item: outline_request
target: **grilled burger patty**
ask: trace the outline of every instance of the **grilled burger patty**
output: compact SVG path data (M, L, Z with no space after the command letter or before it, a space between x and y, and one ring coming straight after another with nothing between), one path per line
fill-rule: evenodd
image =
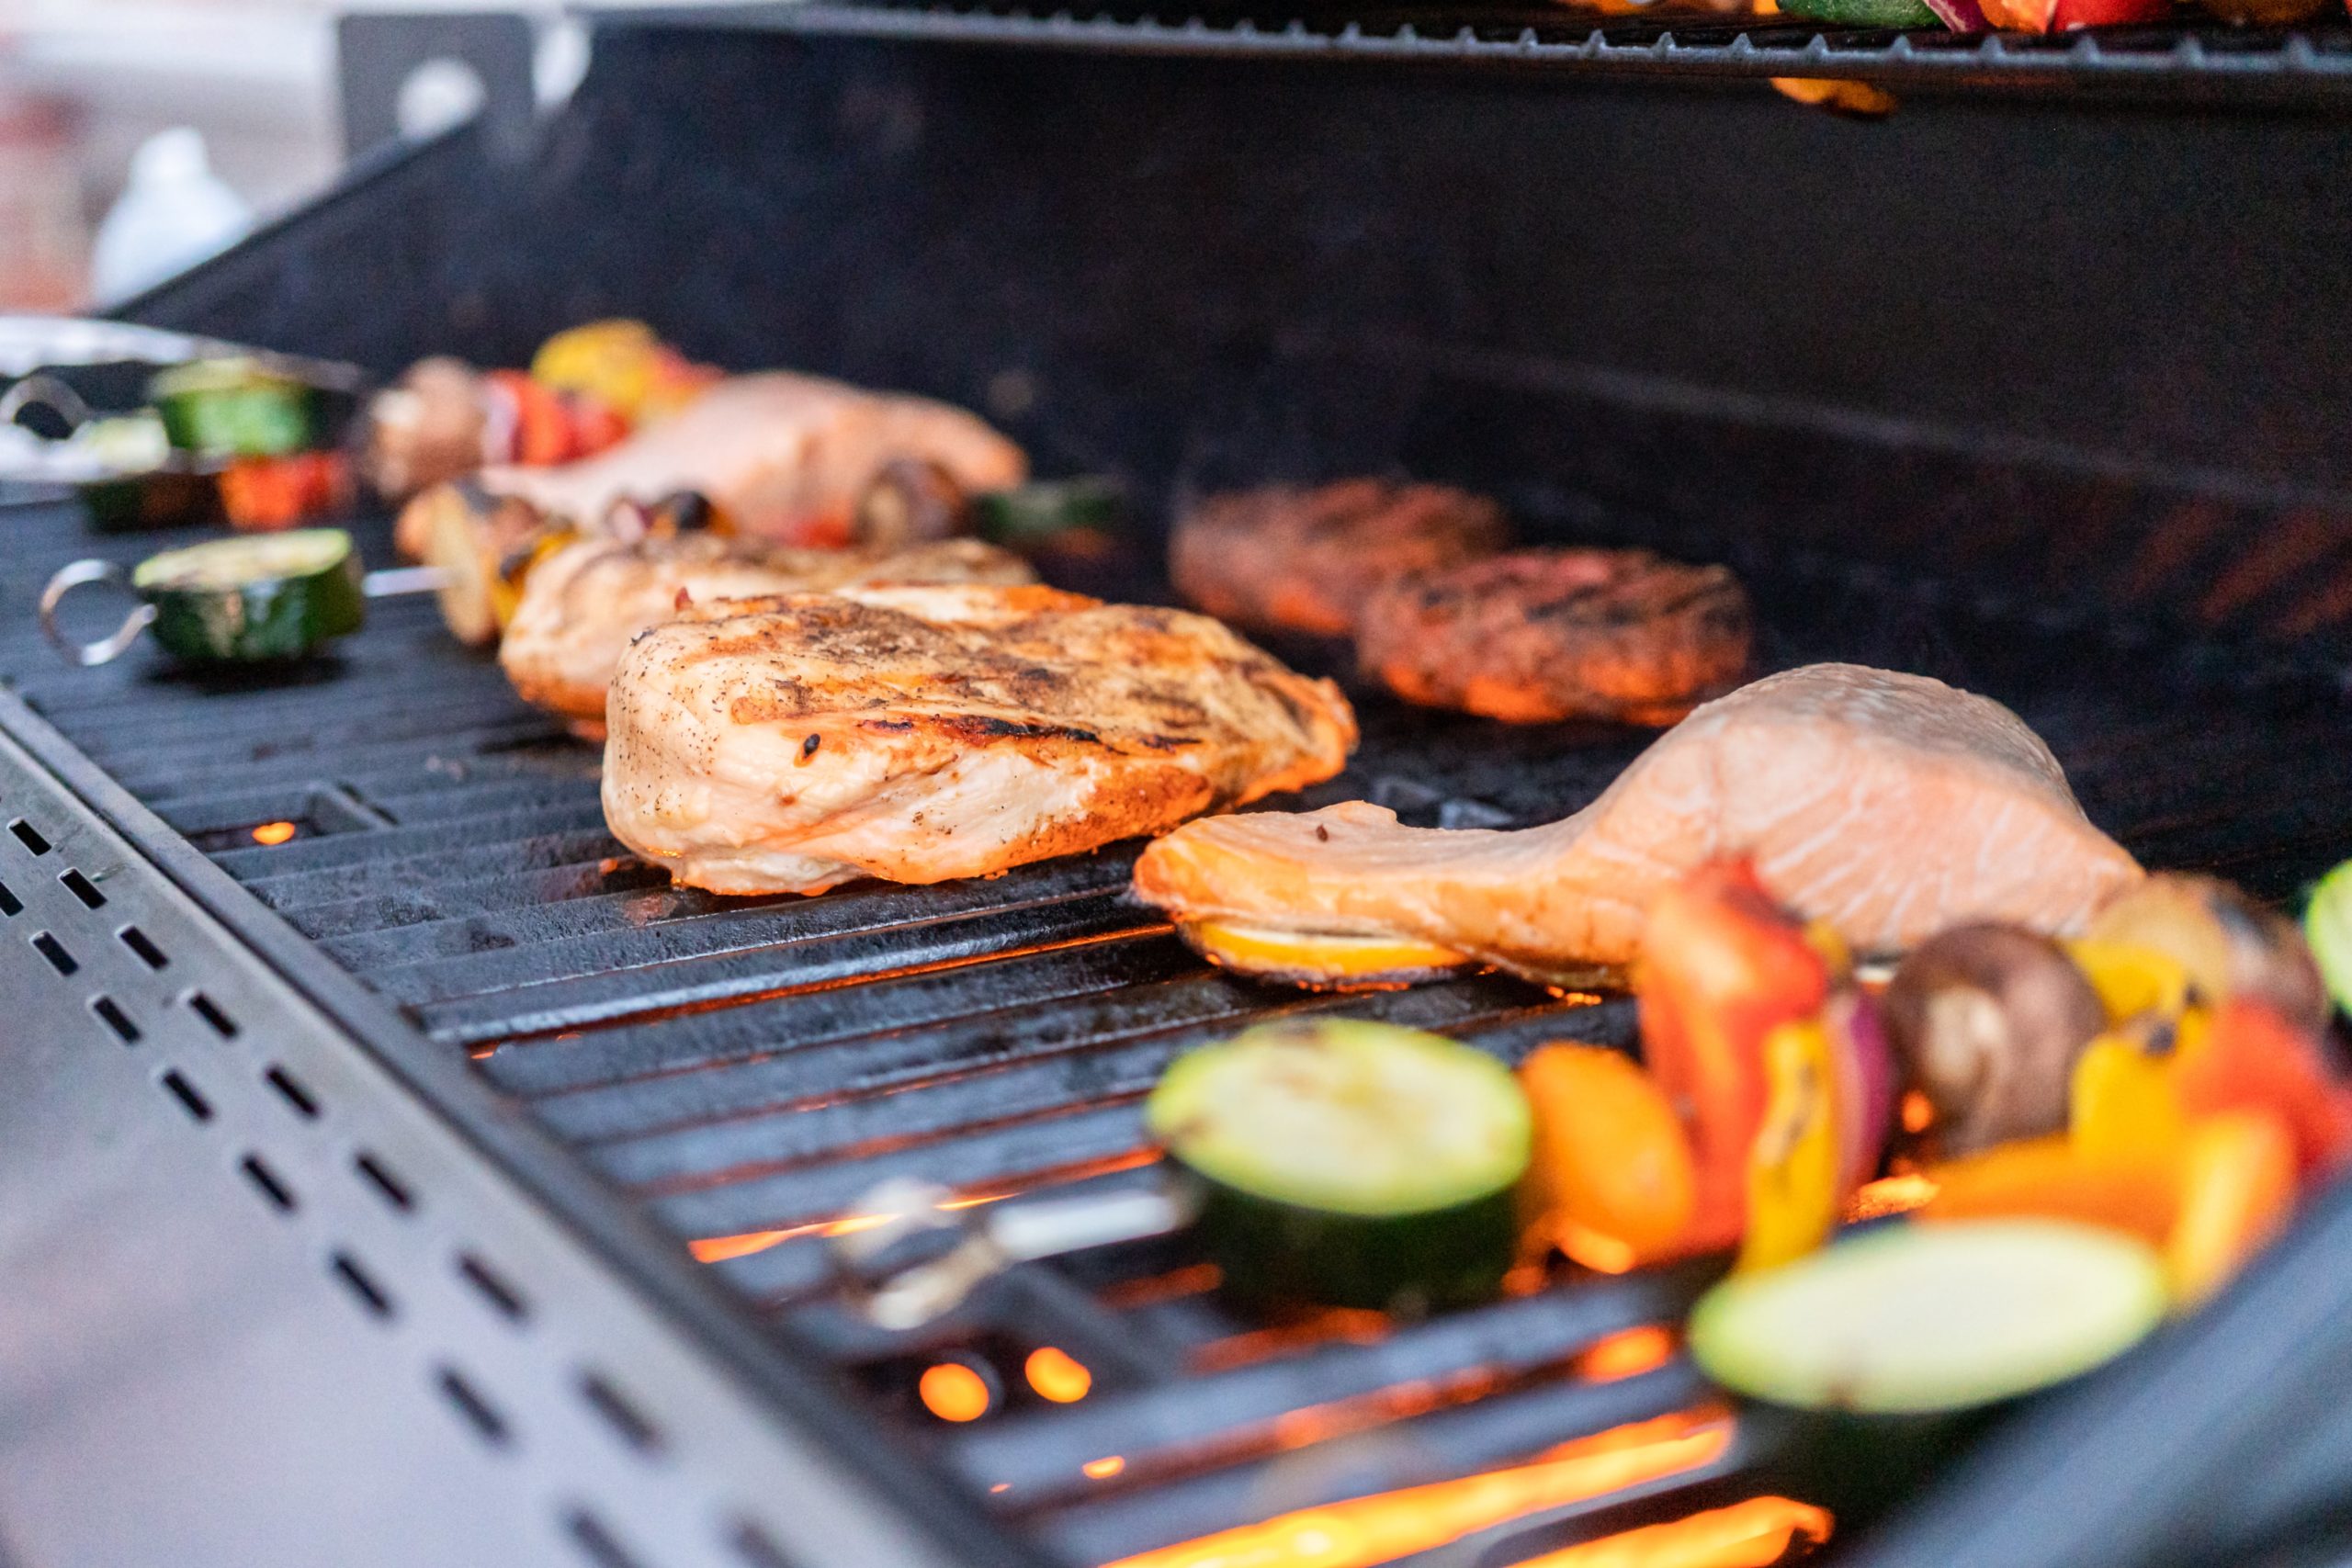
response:
M1639 549L1559 548L1516 551L1385 586L1365 600L1356 629L1362 669L1409 701L1521 723L1596 717L1668 724L1739 680L1749 660L1753 621L1747 594L1726 567L1684 565Z
M1344 636L1354 630L1361 605L1375 590L1393 581L1475 560L1508 545L1508 529L1500 507L1490 500L1451 488L1361 478L1308 489L1269 487L1214 497L1177 523L1170 548L1170 575L1184 598L1208 613L1235 625Z

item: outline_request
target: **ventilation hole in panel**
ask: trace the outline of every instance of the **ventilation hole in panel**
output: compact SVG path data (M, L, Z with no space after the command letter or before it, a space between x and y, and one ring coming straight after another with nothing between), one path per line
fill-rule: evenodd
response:
M46 855L52 847L43 835L25 818L18 818L9 822L9 831L35 856Z
M103 907L107 901L105 895L77 868L62 874L58 880L87 908L94 910Z
M297 1206L297 1200L292 1190L259 1154L249 1154L241 1160L241 1168L249 1180L272 1206L282 1212L292 1212Z
M471 1252L459 1254L457 1264L459 1274L503 1316L518 1323L526 1319L528 1309L524 1297L486 1262Z
M509 1426L494 1406L460 1373L454 1369L445 1366L437 1370L435 1381L442 1393L484 1441L495 1447L503 1447L510 1438Z
M31 939L31 944L61 976L72 976L79 967L78 962L58 939L44 931Z
M608 1529L592 1513L582 1507L572 1507L563 1515L563 1527L570 1539L579 1547L585 1561L600 1568L642 1568L639 1558L623 1548Z
M202 991L192 991L186 997L187 1004L223 1038L233 1038L238 1032L238 1025L229 1014Z
M135 1043L141 1036L141 1032L120 1006L108 997L101 995L91 998L89 1004L92 1010L125 1044Z
M209 1121L213 1113L208 1099L177 1070L167 1070L161 1075L159 1081L165 1089L175 1097L192 1118L199 1122Z
M392 1207L402 1212L409 1212L414 1208L414 1200L408 1187L375 1155L363 1151L355 1157L355 1168Z
M390 1318L394 1309L390 1296L349 1252L336 1251L330 1258L331 1270L345 1285L371 1315L380 1318Z
M159 971L165 967L169 961L167 955L136 925L129 925L119 931L118 936L122 944L141 960L150 969ZM16 908L8 908L6 913L15 914ZM12 904L16 901L10 897L6 902Z
M0 884L0 917L12 918L22 911L23 906L19 898L4 884Z
M583 1373L579 1385L582 1395L629 1447L642 1452L653 1452L661 1447L662 1436L658 1427L599 1373Z
M760 1526L749 1520L739 1521L729 1538L729 1543L737 1556L750 1568L796 1568L792 1562Z
M315 1120L321 1113L321 1105L305 1084L281 1065L273 1064L265 1073L265 1079L293 1110L305 1120Z

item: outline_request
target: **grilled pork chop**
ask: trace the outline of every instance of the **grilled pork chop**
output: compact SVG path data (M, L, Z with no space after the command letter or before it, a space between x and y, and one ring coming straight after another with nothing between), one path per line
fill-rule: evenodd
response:
M625 654L608 695L604 805L610 830L635 852L668 866L677 882L722 893L816 892L861 875L917 884L978 875L1170 828L1190 817L1333 777L1356 739L1352 712L1332 683L1298 676L1213 620L1172 609L1114 604L1044 587L955 585L851 588L840 593L699 604L636 640Z
M1490 500L1445 487L1358 479L1306 490L1272 487L1214 497L1177 524L1170 545L1170 576L1187 601L1234 625L1341 636L1353 631L1363 601L1390 581L1453 566L1504 547L1509 532L1500 508Z
M1409 701L1525 724L1592 716L1665 726L1737 682L1749 660L1753 621L1746 593L1726 567L1684 565L1640 549L1560 548L1514 551L1446 570L1392 581L1366 598L1356 626L1362 669Z
M961 582L1027 583L1035 575L1023 558L976 539L951 540L898 551L797 549L698 533L650 537L628 544L587 539L565 546L532 568L499 649L500 664L525 699L571 719L577 732L602 737L607 686L631 637L679 613L680 604L770 594L821 592L855 585Z
M1702 706L1650 748L1589 807L1558 823L1518 831L1420 829L1399 825L1393 813L1358 801L1304 815L1250 814L1191 824L1151 845L1136 867L1136 891L1188 927L1232 926L1247 933L1333 933L1409 953L1405 970L1476 961L1549 978L1632 959L1653 897L1692 866L1731 853L1752 855L1769 889L1806 916L1828 920L1861 953L1893 953L1963 920L2007 920L2050 933L2073 930L2110 896L2143 874L2133 860L2085 818L2049 749L2007 707L1928 678L1826 663L1775 674ZM1261 967L1306 983L1330 983L1340 972L1292 955Z
M967 492L995 490L1021 483L1027 463L1020 449L976 416L956 407L911 396L879 393L814 377L773 372L732 378L710 388L676 414L649 425L595 457L552 468L498 467L482 469L471 482L488 498L523 502L537 515L596 532L617 502L650 504L684 491L703 495L732 532L786 544L819 547L848 544L856 505L870 482L894 458L933 462ZM428 500L446 497L437 487L409 505L400 521L397 542L413 558L425 555Z

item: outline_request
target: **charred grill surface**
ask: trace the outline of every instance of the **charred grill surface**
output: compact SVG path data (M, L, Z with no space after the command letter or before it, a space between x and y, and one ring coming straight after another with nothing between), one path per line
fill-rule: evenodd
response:
M93 545L70 508L16 510L0 664L27 702L334 960L401 1006L732 1282L789 1351L827 1356L882 1418L1065 1560L1097 1562L1323 1502L1520 1462L1581 1437L1650 1420L1712 1420L1699 1381L1670 1354L1596 1359L1624 1333L1668 1320L1704 1280L1698 1272L1577 1280L1479 1312L1390 1328L1348 1317L1279 1325L1235 1318L1181 1242L1133 1244L1013 1271L929 1331L890 1337L858 1324L829 1292L822 1239L880 1179L917 1175L976 1199L1148 1182L1138 1101L1185 1047L1274 1014L1342 1010L1451 1032L1512 1058L1549 1037L1624 1040L1631 1010L1487 976L1359 998L1268 989L1205 968L1124 892L1132 848L1038 863L993 880L899 888L861 882L816 898L741 899L672 888L605 834L595 752L517 700L491 660L453 644L426 600L384 602L332 660L235 676L170 672L147 650L103 671L68 671L38 645L28 609L44 574ZM1758 668L1834 657L1917 670L2000 697L2049 739L2091 817L2152 866L2208 868L2281 897L2352 849L2333 784L2352 739L2352 705L2325 673L1802 565L1743 570L1755 599ZM1555 818L1586 803L1652 738L1604 725L1519 728L1419 710L1363 692L1363 744L1350 772L1306 799L1370 798L1426 824L1510 827ZM1804 1478L1771 1429L1746 1421L1658 1491L1605 1496L1527 1516L1558 1544L1566 1507L1587 1531L1668 1517ZM925 1411L918 1374L955 1356L989 1370L987 1418L951 1424ZM1048 1345L1091 1370L1084 1399L1056 1404L1025 1380L1026 1357ZM1306 644L1276 651L1345 678L1345 650ZM127 559L168 542L153 536L98 543Z

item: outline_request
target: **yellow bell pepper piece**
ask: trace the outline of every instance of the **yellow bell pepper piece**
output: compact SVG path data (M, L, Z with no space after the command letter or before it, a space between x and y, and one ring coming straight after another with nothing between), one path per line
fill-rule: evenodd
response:
M1764 1038L1763 1052L1768 1100L1751 1151L1747 1177L1747 1223L1736 1266L1742 1269L1768 1269L1790 1262L1822 1246L1835 1226L1838 1211L1839 1137L1830 1040L1825 1025L1815 1019L1777 1024Z
M2070 1136L2073 1146L2085 1160L2094 1164L2137 1165L2170 1160L2180 1148L2187 1131L2187 1117L2172 1077L2170 1059L2149 1055L2126 1037L2107 1033L2091 1042L2076 1059L2070 1088Z
M2150 1013L2165 1019L2178 1019L2187 1008L2190 982L2187 968L2168 954L2140 944L2109 941L2081 940L2064 944L2069 954L2100 998L2112 1025Z

